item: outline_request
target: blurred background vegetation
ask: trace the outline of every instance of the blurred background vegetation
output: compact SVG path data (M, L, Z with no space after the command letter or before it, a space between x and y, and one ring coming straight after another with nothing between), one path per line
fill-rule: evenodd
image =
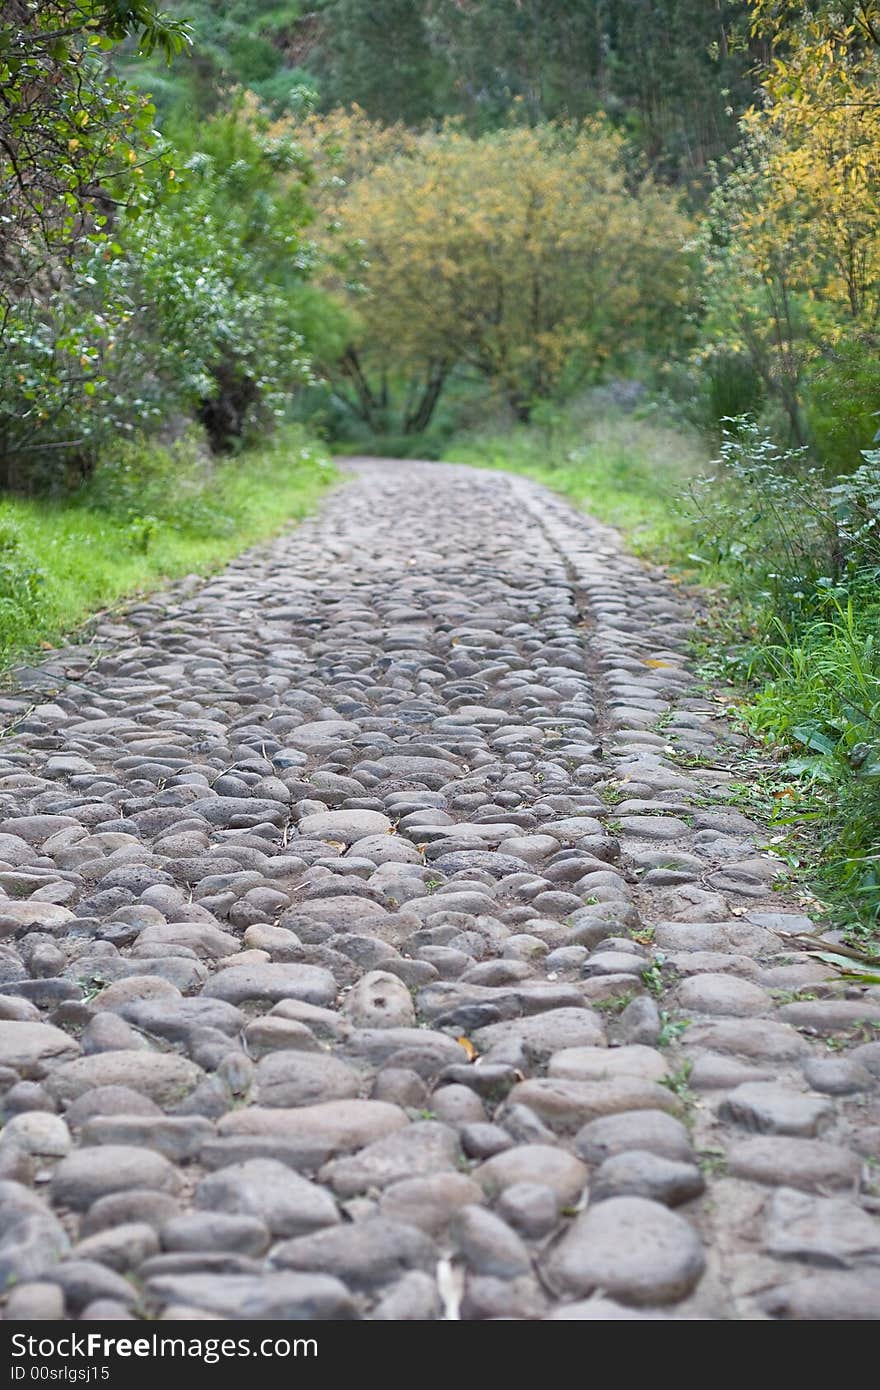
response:
M880 503L880 192L880 0L371 0L175 0L161 13L147 0L8 0L0 6L0 648L5 661L138 587L215 564L304 511L333 477L333 452L452 458L531 472L622 530L639 553L665 562L709 596L702 659L707 680L728 681L736 714L755 736L753 765L738 794L779 823L788 869L821 878L848 929L870 933L880 914L880 656L877 651Z

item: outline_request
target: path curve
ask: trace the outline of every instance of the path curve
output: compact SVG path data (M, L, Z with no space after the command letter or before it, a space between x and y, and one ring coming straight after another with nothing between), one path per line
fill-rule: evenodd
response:
M880 1131L879 991L843 984L786 938L813 928L771 888L780 864L760 848L766 836L723 800L730 734L688 670L689 603L662 576L623 553L615 536L529 480L452 465L351 460L351 478L302 526L202 583L192 580L98 625L90 643L53 654L0 703L8 727L0 746L0 1271L7 1318L739 1319L876 1317L880 1312L877 1156Z

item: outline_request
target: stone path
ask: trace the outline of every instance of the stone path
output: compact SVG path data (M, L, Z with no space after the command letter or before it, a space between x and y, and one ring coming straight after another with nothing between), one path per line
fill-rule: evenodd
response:
M620 551L613 535L528 481L447 465L360 462L317 517L204 584L183 585L97 628L97 644L56 654L0 705L10 729L0 745L0 1276L7 1318L853 1319L879 1315L880 990L847 985L785 938L811 926L771 890L779 863L760 851L761 832L720 797L727 774L711 767L728 732L694 689L686 658L689 612L675 589Z

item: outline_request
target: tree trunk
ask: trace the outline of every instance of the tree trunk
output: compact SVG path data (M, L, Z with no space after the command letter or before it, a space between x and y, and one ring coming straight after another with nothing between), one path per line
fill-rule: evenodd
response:
M356 394L358 414L371 429L377 429L377 418L382 408L382 403L373 392L363 371L357 352L353 347L348 347L340 359L340 368L344 376L352 383Z
M512 389L508 391L508 402L518 422L522 424L530 424L533 407L532 401L522 396L519 391Z
M447 363L439 363L430 368L426 382L415 409L409 412L404 421L404 434L409 435L422 433L428 428L443 389L448 373Z

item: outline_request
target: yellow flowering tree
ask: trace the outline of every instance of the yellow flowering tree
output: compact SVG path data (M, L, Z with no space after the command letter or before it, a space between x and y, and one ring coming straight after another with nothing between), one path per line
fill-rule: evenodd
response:
M692 297L691 266L685 247L691 227L672 192L628 171L626 143L602 119L575 126L516 127L474 139L454 124L422 135L385 129L372 146L361 118L330 115L328 128L316 120L303 137L318 166L316 198L322 203L324 244L333 252L335 291L352 311L355 329L335 372L362 416L375 427L387 419L394 384L401 385L401 429L408 434L425 429L452 370L469 371L496 384L520 418L527 419L534 404L628 354L668 343L675 337ZM335 178L320 156L329 149L336 153Z
M874 5L793 7L771 0L755 0L755 25L774 40L775 50L762 84L761 99L742 119L743 141L733 166L712 200L705 236L708 303L712 330L724 345L746 352L768 388L783 405L798 443L804 438L804 381L837 380L834 368L846 359L875 357L880 301L880 10Z

